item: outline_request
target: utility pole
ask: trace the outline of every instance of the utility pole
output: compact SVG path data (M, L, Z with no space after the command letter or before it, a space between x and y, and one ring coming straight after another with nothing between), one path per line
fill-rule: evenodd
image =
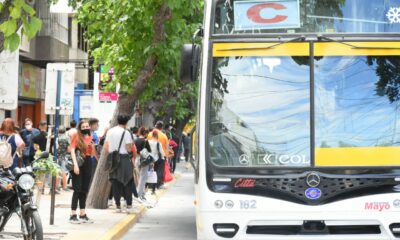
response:
M57 162L58 158L57 147L57 143L59 131L60 113L61 103L60 105L61 91L62 75L62 71L58 70L57 73L57 81L56 102L55 123L54 148L54 161ZM54 221L55 203L56 180L56 176L52 176L51 198L50 221L50 225L54 225Z

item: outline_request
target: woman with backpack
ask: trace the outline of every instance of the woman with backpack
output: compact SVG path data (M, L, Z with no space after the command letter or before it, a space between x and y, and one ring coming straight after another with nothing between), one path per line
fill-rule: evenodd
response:
M17 167L18 167L19 163L19 158L17 154L22 152L25 147L25 144L20 135L15 132L15 124L12 118L5 118L1 125L0 132L0 163L7 163L8 166L2 166L12 170Z
M151 150L149 143L146 139L148 134L148 130L146 128L142 127L141 127L138 132L138 138L136 138L135 143L137 150L137 154L138 158L136 161L136 165L139 170L139 179L137 189L139 197L141 201L146 201L145 194L145 187L147 180L148 171L150 167L154 164L145 165L141 165L141 153L143 149L146 149L149 154Z
M81 121L78 126L77 133L72 136L70 148L71 155L73 163L73 169L71 170L73 191L74 190L72 198L71 210L70 223L93 223L93 221L87 217L87 215L85 211L87 194L88 194L90 181L91 177L91 157L94 156L95 150L94 146L92 143L92 137L90 134L90 127L88 121ZM78 201L79 203L80 213L79 220L76 212L78 205Z

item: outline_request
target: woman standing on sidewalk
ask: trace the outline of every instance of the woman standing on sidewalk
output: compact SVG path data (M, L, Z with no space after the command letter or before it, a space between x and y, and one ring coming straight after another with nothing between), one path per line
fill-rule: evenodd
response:
M136 165L140 172L139 173L139 178L138 185L137 189L140 200L145 201L146 201L145 194L145 187L147 180L148 171L150 166L149 165L145 166L140 166L140 153L145 147L150 154L151 150L149 143L146 139L148 134L148 130L143 127L142 126L139 130L139 135L137 139L136 138L135 143L137 150L137 154L138 156L136 161Z
M71 156L74 164L74 168L71 172L73 190L74 190L72 198L70 222L73 223L93 223L93 221L87 217L87 215L85 211L87 194L88 194L90 181L91 177L91 158L94 154L94 146L92 143L92 138L90 134L90 127L88 121L81 121L78 126L78 130L76 134L72 136L71 144L70 146ZM81 154L81 155L84 160L82 165L78 167L77 158L77 154ZM76 212L78 204L79 201L80 214L79 219Z
M166 157L160 142L159 141L159 131L157 130L153 130L152 133L152 139L148 141L151 149L151 154L154 160L155 160L154 169L157 173L157 182L158 187L163 183L164 163L165 156ZM154 184L152 187L152 192L154 193L155 191Z

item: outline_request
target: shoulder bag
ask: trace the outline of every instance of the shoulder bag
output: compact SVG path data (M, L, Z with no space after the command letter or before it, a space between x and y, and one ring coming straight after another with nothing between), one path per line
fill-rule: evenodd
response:
M68 171L72 171L74 168L74 163L72 159L72 157L70 153L69 153L65 156L66 162L66 167ZM84 157L82 157L80 150L76 149L75 151L76 159L78 166L79 167L81 167L83 164L85 160Z
M105 170L108 171L112 172L116 170L118 168L120 161L120 155L119 153L123 140L126 130L125 129L120 140L119 146L118 149L108 154L105 166Z

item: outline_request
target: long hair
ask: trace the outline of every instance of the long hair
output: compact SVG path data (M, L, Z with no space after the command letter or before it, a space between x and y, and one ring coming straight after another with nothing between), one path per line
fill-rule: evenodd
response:
M84 141L84 137L81 131L81 128L82 124L87 123L88 123L87 121L83 120L79 123L77 130L77 135L78 139L77 143L77 147L80 151L82 156L83 155L84 155L87 150L87 146Z
M15 133L14 126L15 128L15 124L13 119L11 118L5 118L2 123L1 125L1 129L0 130L3 134L7 135L11 135Z

